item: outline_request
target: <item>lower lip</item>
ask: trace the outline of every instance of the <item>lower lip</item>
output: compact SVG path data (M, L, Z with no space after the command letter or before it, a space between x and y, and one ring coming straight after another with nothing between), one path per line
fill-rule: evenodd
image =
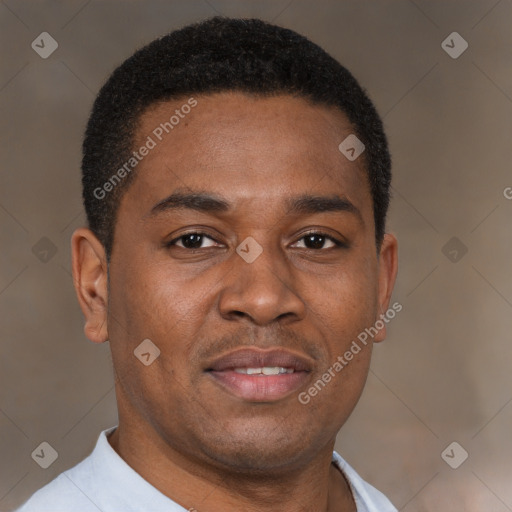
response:
M259 375L251 375L239 373L232 370L225 371L209 371L208 373L227 390L232 394L247 401L260 402L266 402L275 401L283 398L300 388L308 378L309 372L304 371L300 371L289 374L269 375L271 376Z

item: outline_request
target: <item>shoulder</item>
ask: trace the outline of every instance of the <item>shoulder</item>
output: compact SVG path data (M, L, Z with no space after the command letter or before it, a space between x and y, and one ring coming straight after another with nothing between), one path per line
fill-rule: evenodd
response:
M69 470L62 473L45 486L33 494L16 512L72 512L80 510L82 512L98 512L98 508L74 482L75 478L80 475L87 466L87 459Z
M116 427L102 431L99 436L94 449L89 456L68 470L63 472L49 483L33 494L16 512L98 512L102 509L95 501L99 499L102 490L100 473L102 460L108 460L108 443L106 435Z
M337 452L333 452L333 461L345 475L349 483L355 499L357 507L357 512L397 512L397 510L385 495L364 480L360 476Z

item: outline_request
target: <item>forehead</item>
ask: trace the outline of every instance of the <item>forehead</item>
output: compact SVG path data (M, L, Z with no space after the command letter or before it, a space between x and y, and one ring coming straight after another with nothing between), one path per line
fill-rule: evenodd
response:
M362 207L364 202L371 201L363 156L351 162L339 151L338 145L355 130L344 114L336 108L314 104L303 98L286 95L270 97L258 97L236 92L194 96L195 106L189 109L183 106L193 104L188 97L156 104L141 115L135 139L134 149L141 147L151 138L155 145L137 166L136 178L125 196L137 195L140 204L156 203L175 189L208 190L229 198L235 204L260 204L264 201L278 202L285 196L308 193L339 194Z

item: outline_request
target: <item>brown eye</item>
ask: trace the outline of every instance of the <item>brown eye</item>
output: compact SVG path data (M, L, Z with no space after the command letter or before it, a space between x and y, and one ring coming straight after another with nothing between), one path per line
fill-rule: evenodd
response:
M190 250L205 248L209 247L213 247L213 245L204 246L202 245L203 241L208 240L214 241L212 238L204 233L198 232L192 232L180 236L174 239L167 244L166 243L167 247L174 246L176 245L185 249L192 249ZM181 244L176 243L181 241Z
M344 243L324 233L320 232L314 232L304 235L299 241L304 241L304 248L314 250L329 249L346 246ZM325 247L326 242L330 243L330 246Z

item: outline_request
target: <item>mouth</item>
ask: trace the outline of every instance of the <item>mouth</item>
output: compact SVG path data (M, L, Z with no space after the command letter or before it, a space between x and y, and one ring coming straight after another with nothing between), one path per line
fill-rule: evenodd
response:
M248 348L235 351L221 357L212 362L205 370L223 390L240 399L252 402L271 402L283 399L305 384L313 368L313 361L304 355L281 349L264 350L252 348Z

